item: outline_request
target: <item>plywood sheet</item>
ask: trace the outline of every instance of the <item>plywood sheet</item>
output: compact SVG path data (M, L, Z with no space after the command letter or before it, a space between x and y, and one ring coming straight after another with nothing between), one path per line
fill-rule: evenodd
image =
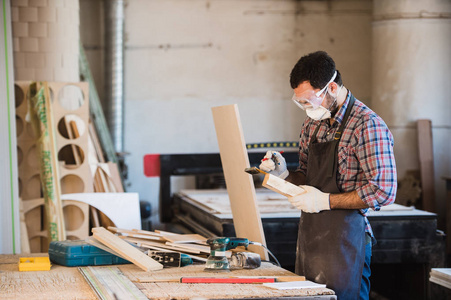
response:
M257 205L256 196L252 176L243 171L250 166L237 104L224 106L213 107L212 110L221 159L232 211L236 235L266 245L260 214ZM252 246L251 250L261 255L263 259L269 259L266 251L262 248Z
M60 197L64 200L75 200L84 202L96 208L108 216L116 226L126 229L141 229L139 201L138 193L75 193L73 194L65 194Z

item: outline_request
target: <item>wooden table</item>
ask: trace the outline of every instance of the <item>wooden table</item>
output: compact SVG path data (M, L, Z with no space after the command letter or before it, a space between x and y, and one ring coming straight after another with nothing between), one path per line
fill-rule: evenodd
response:
M253 298L270 299L337 299L333 291L327 288L294 290L276 290L257 284L186 284L171 282L143 283L137 282L152 279L170 279L188 276L293 276L294 274L284 269L275 266L270 263L263 263L260 268L252 270L238 270L226 274L222 273L218 274L203 271L204 265L193 265L180 268L167 268L159 271L145 272L134 265L118 265L119 269L150 299L189 299L193 298L224 299ZM67 267L52 264L51 271L19 272L18 267L19 257L27 257L45 256L48 254L34 254L30 255L0 255L0 299L96 299L95 295L79 271L77 267Z

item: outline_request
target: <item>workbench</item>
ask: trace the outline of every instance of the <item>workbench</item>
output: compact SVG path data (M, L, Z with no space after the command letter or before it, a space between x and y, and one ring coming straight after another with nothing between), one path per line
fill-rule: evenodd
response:
M384 207L379 211L370 211L368 218L371 224L378 243L373 247L372 260L372 277L373 290L378 288L390 292L390 297L397 298L400 294L402 298L417 299L428 299L431 293L428 279L430 268L445 267L445 236L437 230L437 215L432 213L409 207L395 205ZM229 236L235 236L233 219L226 189L216 189L214 190L184 190L174 194L174 205L175 217L188 228L204 235ZM289 202L283 196L266 189L256 189L257 201L268 248L273 252L284 268L294 271L294 264L296 256L296 244L300 211L291 206ZM411 281L416 282L412 287Z
M258 284L190 284L174 282L142 282L145 281L163 279L170 279L193 276L202 277L247 276L293 276L293 273L269 263L263 263L260 268L252 270L237 270L226 273L219 273L203 272L204 264L186 266L181 268L167 268L158 271L146 272L131 264L121 265L116 265L122 272L129 279L150 299L189 299L194 298L217 299L245 299L249 298L256 299L306 299L330 300L337 299L332 290L325 288L316 288L292 290L277 290ZM25 255L0 255L0 299L97 299L94 293L79 271L77 267L66 267L54 264L49 271L18 272L18 265L19 258ZM43 256L48 254L31 254L30 257Z
M382 291L383 296L392 299L434 299L434 288L430 286L428 276L431 268L442 268L446 265L445 246L445 235L437 229L437 215L417 209L412 209L407 211L371 212L368 217L378 242L373 248L371 283L373 290ZM198 196L190 197L182 193L172 193L171 180L172 176L194 176L197 191L209 193L207 189L225 188L222 166L219 153L208 153L204 154L159 154L160 184L160 217L162 222L178 222L195 232L207 236L235 236L235 232L231 212L221 211L220 205L215 207L196 200ZM300 212L285 210L287 206L272 210L268 207L261 207L262 224L268 247L275 255L286 270L294 271L297 235ZM285 151L284 155L289 170L297 169L298 163L298 151ZM258 166L267 151L256 152L250 149L248 153L250 166ZM145 169L151 165L145 164Z

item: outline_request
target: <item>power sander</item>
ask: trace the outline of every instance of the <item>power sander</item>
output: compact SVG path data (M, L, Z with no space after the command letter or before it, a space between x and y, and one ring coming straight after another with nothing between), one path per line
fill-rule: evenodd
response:
M232 269L252 269L260 267L261 263L260 255L250 252L242 252L234 253L230 259L230 262L226 255L226 251L229 250L234 249L239 246L244 246L247 251L248 244L260 244L252 242L245 238L225 237L208 238L207 243L210 247L210 255L207 260L206 264L205 271L219 272L224 271L226 272Z

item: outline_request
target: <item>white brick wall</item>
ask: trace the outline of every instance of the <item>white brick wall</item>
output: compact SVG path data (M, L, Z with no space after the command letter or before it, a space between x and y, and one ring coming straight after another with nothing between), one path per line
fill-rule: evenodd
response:
M74 81L79 81L79 68L78 64L79 44L79 0L12 0L12 17L15 77L16 80Z

